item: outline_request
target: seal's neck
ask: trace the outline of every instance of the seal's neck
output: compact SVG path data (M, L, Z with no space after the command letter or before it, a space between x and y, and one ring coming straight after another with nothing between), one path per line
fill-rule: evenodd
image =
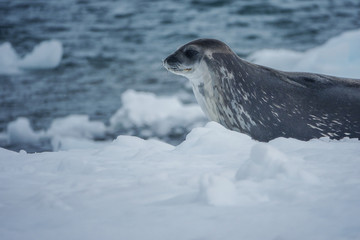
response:
M210 80L210 75L209 70L206 64L202 63L200 63L192 73L187 75L186 77L187 77L193 86L196 86L205 84L206 81Z
M194 72L186 76L192 84L193 91L196 99L201 108L205 114L209 119L214 121L218 121L217 114L216 105L214 101L213 102L214 89L211 74L206 63L200 63L197 67Z

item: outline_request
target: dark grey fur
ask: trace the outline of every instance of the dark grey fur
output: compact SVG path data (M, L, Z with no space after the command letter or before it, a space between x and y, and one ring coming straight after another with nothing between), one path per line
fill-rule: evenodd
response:
M226 45L218 40L208 39L200 39L187 44L168 57L172 59L171 63L164 62L170 66L179 67L185 60L187 66L194 62L205 61L210 72L212 89L211 97L203 86L198 86L199 91L204 98L214 103L219 119L213 119L229 129L236 130L247 134L258 141L267 141L279 137L295 138L305 140L327 136L333 139L340 139L345 137L360 138L360 80L334 77L320 74L296 72L286 72L250 63L240 58ZM199 53L195 59L187 60L183 53L188 48L195 48ZM224 74L224 67L231 76Z

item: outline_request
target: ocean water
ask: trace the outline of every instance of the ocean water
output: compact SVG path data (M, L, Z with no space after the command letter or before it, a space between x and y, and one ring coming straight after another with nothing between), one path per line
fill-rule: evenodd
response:
M122 94L130 89L154 93L158 96L176 97L186 104L196 103L186 79L168 73L162 66L162 60L178 47L196 38L216 38L225 42L242 57L246 58L253 53L264 48L278 49L282 48L303 51L319 46L340 33L360 27L360 0L321 0L317 1L275 0L232 1L228 0L143 1L139 0L125 1L50 0L32 1L9 0L0 2L0 45L9 42L20 58L25 56L43 41L54 39L61 43L63 49L61 62L56 68L46 69L26 70L19 73L0 73L0 132L5 133L10 123L21 117L28 119L34 131L48 129L54 120L75 114L88 116L91 121L98 121L108 125L111 118L122 105ZM19 142L0 141L0 145L8 149L34 151L54 150L48 141L38 144L26 144ZM147 137L156 137L171 143L177 143L183 140L189 129L185 127L170 132L166 135L147 134ZM128 134L141 135L140 131L120 127L108 132L95 140L110 140L119 134ZM10 57L3 53L0 59L6 59Z

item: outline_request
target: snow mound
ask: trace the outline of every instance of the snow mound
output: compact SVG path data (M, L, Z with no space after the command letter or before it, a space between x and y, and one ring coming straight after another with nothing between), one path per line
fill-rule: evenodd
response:
M19 57L16 52L13 48L10 43L7 42L0 45L0 73L5 74L10 74L19 73L23 70L49 69L55 68L59 65L62 58L63 52L63 48L61 42L57 40L47 40L49 41L44 41L34 47L33 51L22 58Z
M236 132L229 130L225 128L221 125L215 122L208 122L205 128L201 127L195 128L187 135L186 140L177 147L177 151L179 151L185 154L191 153L192 154L223 154L226 150L230 154L234 153L240 150L242 150L244 154L249 152L249 149L253 143L249 140L252 138L244 134L239 134ZM222 137L225 131L227 134L227 138L225 142ZM203 148L204 145L211 146L217 146L215 147L207 148Z
M308 50L304 52L300 52L283 49L268 49L260 50L250 55L248 58L255 63L275 68L286 71L297 71L312 72L351 78L360 78L360 46L359 42L360 36L360 30L352 30L344 33L329 40L322 45Z
M197 196L194 201L214 206L230 206L259 203L280 200L283 198L291 199L295 199L305 191L310 186L320 184L320 180L309 171L304 170L304 162L302 158L289 155L280 150L271 143L258 143L245 135L225 129L217 123L211 122L204 128L198 128L193 130L188 136L186 140L175 149L186 156L201 155L201 157L207 156L211 158L217 158L217 163L227 164L225 159L229 158L238 159L237 164L232 166L233 171L207 173L200 178L198 187ZM281 143L297 144L297 140L287 139L282 139Z
M238 196L236 187L233 181L225 177L213 175L206 175L201 178L200 183L199 196L200 202L202 199L206 203L210 205L217 206L231 206L236 204Z
M197 104L183 104L175 97L157 97L154 93L141 92L137 92L133 90L128 90L122 94L122 102L123 106L110 118L110 130L115 131L118 129L143 129L138 135L143 137L156 136L164 136L172 132L176 135L178 128L184 128L190 130L201 122L205 122L205 117L200 108Z
M273 147L267 144L259 143L252 147L250 157L239 169L237 172L236 177L237 180L250 180L260 182L268 179L285 178L297 178L301 177L301 172L295 167L297 163L296 160L298 159L289 159L285 154Z

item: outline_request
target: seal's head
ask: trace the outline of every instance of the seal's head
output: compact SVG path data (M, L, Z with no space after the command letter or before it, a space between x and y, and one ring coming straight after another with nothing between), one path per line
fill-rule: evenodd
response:
M184 76L190 79L192 75L196 74L202 66L200 64L204 57L212 58L212 54L216 52L232 52L230 48L224 43L218 40L214 39L199 39L188 43L181 47L176 51L165 59L163 63L165 68L169 71L175 74Z
M219 60L219 55L228 54L234 54L228 46L219 40L211 39L199 39L188 43L178 49L164 60L164 67L169 71L175 74L183 76L189 79L193 89L196 98L200 106L208 117L208 118L219 122L216 100L209 97L213 95L213 83L218 81L217 66Z

